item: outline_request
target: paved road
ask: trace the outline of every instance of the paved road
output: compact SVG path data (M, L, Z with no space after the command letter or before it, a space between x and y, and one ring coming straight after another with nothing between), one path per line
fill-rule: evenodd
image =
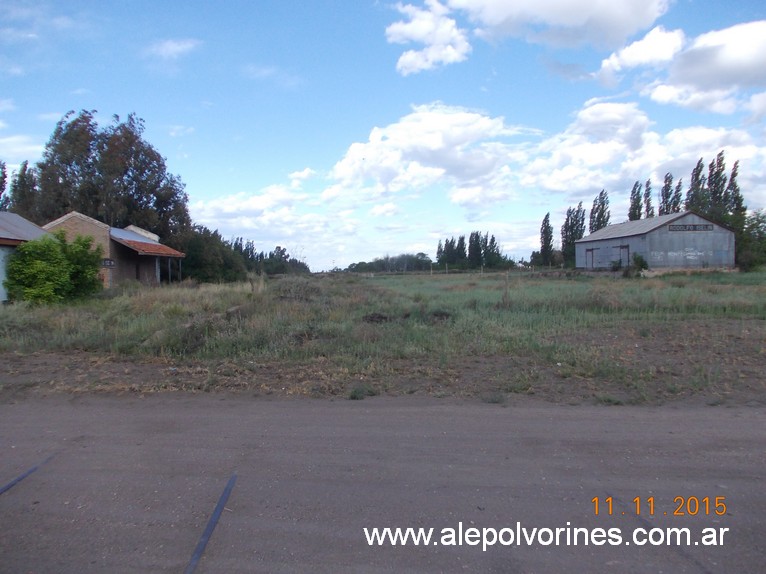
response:
M268 400L241 395L175 395L139 397L32 397L0 406L0 487L54 454L53 458L0 496L0 571L4 573L183 572L231 475L238 479L196 572L659 572L674 573L763 572L766 561L766 431L764 407L572 407L526 402L498 405L430 399L376 397L362 401ZM369 547L363 527L434 527L434 541L448 542L449 528L516 528L517 522L526 528L620 528L627 545L563 545L552 544L476 546L447 546ZM702 528L728 528L721 546L636 546L630 538L634 528L689 527L695 542ZM710 515L672 517L676 497L710 497ZM632 499L654 497L655 514L636 516ZM714 497L725 497L726 515L714 515ZM592 498L601 498L601 515L595 516ZM608 495L612 497L613 515L605 515Z

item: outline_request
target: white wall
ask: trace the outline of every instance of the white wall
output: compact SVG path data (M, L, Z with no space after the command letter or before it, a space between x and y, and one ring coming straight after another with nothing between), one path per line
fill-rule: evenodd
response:
M13 247L5 246L0 246L0 302L7 300L7 293L3 283L6 277L6 259L13 253L14 249Z

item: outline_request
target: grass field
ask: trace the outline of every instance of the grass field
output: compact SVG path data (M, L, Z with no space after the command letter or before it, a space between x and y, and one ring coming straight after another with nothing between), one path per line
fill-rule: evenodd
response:
M289 276L252 284L183 286L115 291L72 306L34 307L22 304L0 308L0 352L9 355L80 353L129 362L158 362L178 368L191 366L206 375L203 384L196 380L191 388L237 388L311 395L340 395L356 398L378 393L477 396L488 402L504 402L512 393L535 394L551 400L570 402L595 401L607 404L656 402L697 394L712 402L763 397L766 364L766 273L722 273L681 274L633 280L565 274L540 275L498 274L364 276L346 275ZM172 388L190 388L180 380Z

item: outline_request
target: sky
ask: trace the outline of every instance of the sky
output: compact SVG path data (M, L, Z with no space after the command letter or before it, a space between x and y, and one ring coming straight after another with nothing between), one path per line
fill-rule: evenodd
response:
M503 253L519 261L539 249L541 220L549 212L557 239L567 209L581 201L587 210L602 188L609 193L612 224L626 220L632 183L651 179L656 196L666 172L686 182L700 157L708 164L723 149L729 169L739 159L739 185L750 210L766 208L766 5L760 0L331 0L149 0L0 0L0 158L12 173L22 161L37 162L57 123L69 111L94 110L102 128L133 112L146 123L144 138L166 158L168 171L184 181L193 222L217 230L225 238L243 237L267 252L279 244L316 272L389 255L424 252L434 259L438 240L480 231L495 235Z

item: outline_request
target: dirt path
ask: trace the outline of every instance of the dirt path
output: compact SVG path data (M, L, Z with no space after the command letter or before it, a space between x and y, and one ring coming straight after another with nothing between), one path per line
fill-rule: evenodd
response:
M766 559L763 523L766 507L765 407L712 407L687 403L658 407L562 406L513 395L504 406L476 401L414 397L375 397L364 401L267 398L245 393L81 395L29 393L6 397L0 405L0 487L54 455L34 472L0 496L0 571L5 572L183 572L227 481L235 472L238 479L196 572L670 572L679 573L760 572ZM702 528L728 528L722 546L546 545L447 546L369 547L365 540L364 527L427 527L440 532L446 528L516 528L517 521L525 528L620 528L626 541L635 528L689 527L695 542ZM676 497L723 497L727 513L672 516ZM654 497L655 515L636 515L633 499ZM602 514L594 516L593 497L601 499ZM612 496L613 516L605 515L606 498Z

